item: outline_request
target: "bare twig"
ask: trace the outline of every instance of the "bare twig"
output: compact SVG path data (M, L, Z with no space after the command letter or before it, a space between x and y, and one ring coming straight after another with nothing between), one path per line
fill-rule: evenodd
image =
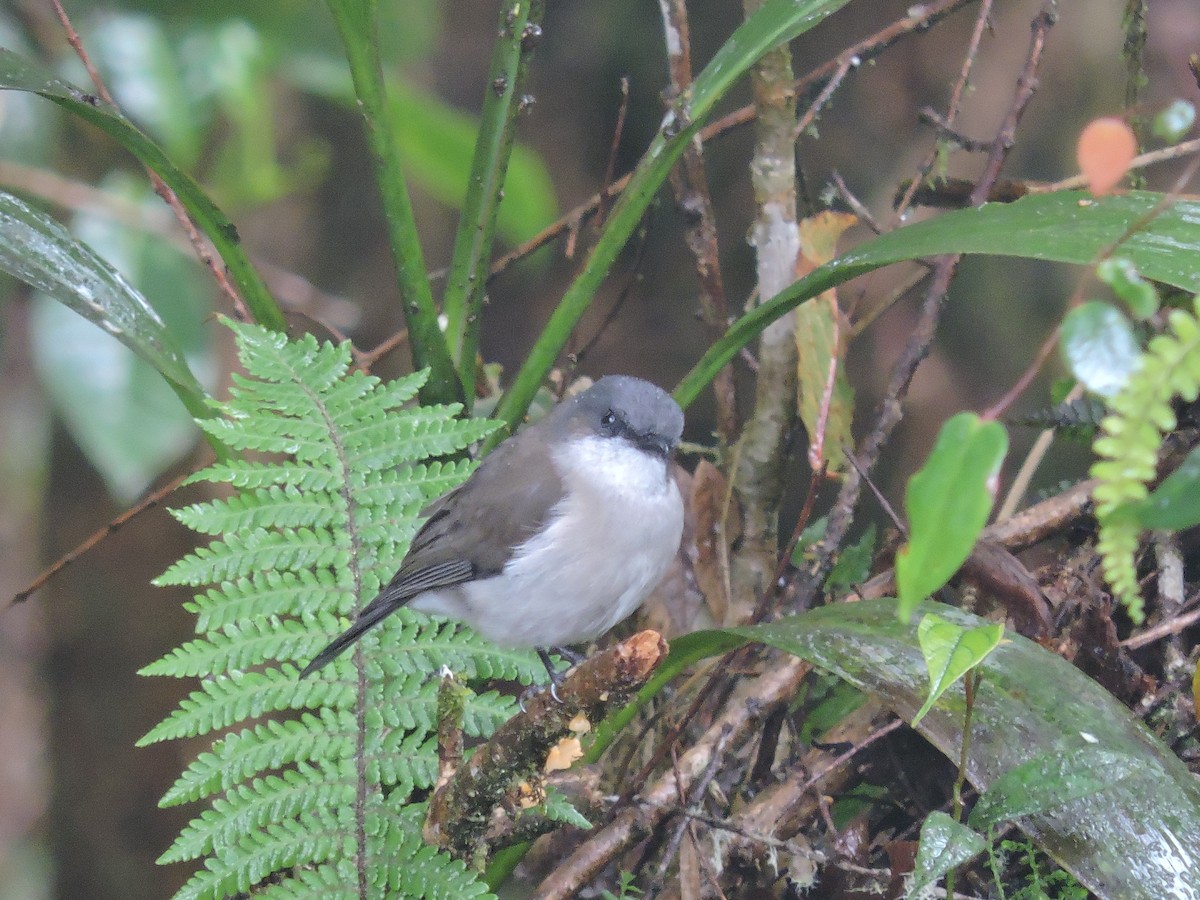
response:
M51 565L41 573L26 587L13 596L10 602L15 605L24 601L41 588L51 579L94 547L114 534L139 515L157 506L181 484L192 472L185 472L154 491L99 529L71 550L61 556Z
M964 58L959 77L954 86L947 108L947 113L941 120L947 128L952 127L959 111L963 94L966 90L983 35L989 23L993 0L982 0L970 41ZM937 160L939 151L936 143L929 151L899 203L894 206L893 223L897 223L903 219L919 187L931 171Z
M170 227L172 219L167 211L158 206L148 207L134 200L48 170L0 158L0 184L7 186L73 212L84 212L103 217L127 228L152 235L189 257L194 256L194 246L187 236ZM272 294L293 310L325 325L325 318L336 318L344 322L359 311L346 297L324 291L299 274L274 264L257 255L252 255L252 261L261 272Z
M644 895L647 900L653 900L663 889L667 874L679 850L684 833L692 822L691 814L700 811L704 795L720 767L729 733L727 728L718 738L710 760L704 771L692 786L689 799L680 805L681 816L661 857L657 873ZM682 793L682 780L676 767L676 784Z
M1141 648L1164 638L1175 635L1196 623L1200 621L1200 608L1195 608L1190 611L1146 629L1122 641L1121 646L1130 650ZM1194 603L1200 595L1193 597L1190 603Z
M687 223L685 240L695 259L699 286L700 309L711 341L715 342L723 336L728 327L729 311L721 270L714 209L708 187L702 143L698 136L684 152L681 162L670 174L677 204ZM671 98L678 96L690 88L692 81L689 27L684 0L660 0L668 53ZM714 377L713 388L717 411L717 430L722 446L730 446L736 438L738 427L736 391L732 364L725 364Z

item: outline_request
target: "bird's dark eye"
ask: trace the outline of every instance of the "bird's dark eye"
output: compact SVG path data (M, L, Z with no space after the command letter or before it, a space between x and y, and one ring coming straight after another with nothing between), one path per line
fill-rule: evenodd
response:
M612 410L608 410L601 418L601 423L605 428L611 427L616 423L616 415Z

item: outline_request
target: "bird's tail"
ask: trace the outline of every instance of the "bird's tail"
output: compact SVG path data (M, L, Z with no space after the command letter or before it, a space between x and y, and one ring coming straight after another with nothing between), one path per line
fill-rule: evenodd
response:
M300 677L304 678L322 668L341 654L367 631L400 607L404 603L395 601L386 603L373 602L366 607L352 626L336 638L313 659L302 671Z

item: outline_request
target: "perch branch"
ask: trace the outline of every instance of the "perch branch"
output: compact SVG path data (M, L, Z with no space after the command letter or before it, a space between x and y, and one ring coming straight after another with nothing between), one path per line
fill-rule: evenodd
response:
M572 736L571 723L580 714L592 723L601 720L609 710L623 705L646 681L667 654L667 644L657 632L644 631L589 659L568 673L557 691L557 701L548 690L536 695L527 704L525 710L496 731L490 740L475 751L468 764L447 775L431 798L425 826L426 840L463 858L480 859L491 848L487 846L487 832L506 797L531 782L539 783L548 752L562 739Z

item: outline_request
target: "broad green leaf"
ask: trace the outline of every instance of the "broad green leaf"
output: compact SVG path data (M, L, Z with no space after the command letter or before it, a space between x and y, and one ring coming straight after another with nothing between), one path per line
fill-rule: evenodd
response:
M1181 99L1176 99L1165 109L1155 116L1152 127L1153 133L1169 144L1174 144L1180 141L1195 124L1196 114L1194 103Z
M934 810L922 824L912 880L907 896L911 898L919 897L926 888L934 884L952 870L983 852L987 847L987 841L974 830L956 821L944 812Z
M946 584L966 560L985 524L993 502L999 469L1007 449L1007 433L999 423L982 421L973 413L961 413L944 422L929 459L910 480L906 491L905 504L909 522L909 539L896 555L896 577L900 600L900 615L907 618L918 602Z
M1028 196L1011 204L989 203L977 208L953 211L910 225L868 241L809 274L736 321L721 340L713 344L674 391L675 398L686 408L718 371L771 322L825 290L883 266L907 260L956 253L1006 256L1091 265L1101 252L1119 242L1121 254L1132 261L1144 278L1200 293L1200 269L1193 262L1200 254L1200 202L1192 200L1167 201L1164 195L1151 192L1133 192L1096 199L1084 192L1060 192Z
M86 246L78 242L57 222L9 194L0 192L0 269L39 290L105 330L136 353L165 378L193 416L207 416L206 393L192 373L179 347L157 313L123 276Z
M1097 745L1089 744L1063 753L1057 752L1036 756L1005 772L980 796L969 817L969 825L979 830L986 830L1006 821L1014 821L1032 816L1052 816L1078 800L1100 805L1108 789L1134 774L1142 763L1138 757L1104 749Z
M402 153L407 175L433 198L453 208L460 208L465 197L478 120L447 105L439 98L395 77L386 82L396 129L396 141ZM499 208L497 227L506 240L515 244L529 238L556 216L558 207L548 169L535 150L518 142L513 148L505 183L505 197ZM352 109L355 104L353 88L343 62L339 64L331 59L305 57L285 66L284 74L302 89Z
M3 150L3 159L8 162L35 165L43 164L55 150L54 143L61 117L58 112L32 95L15 94L2 98L0 121L0 146ZM22 53L30 53L24 31L18 28L16 18L0 10L0 47L6 47Z
M273 60L257 31L241 19L235 19L211 30L203 44L204 81L209 85L229 127L216 153L210 178L214 185L214 193L227 199L231 204L266 203L310 184L328 168L328 150L318 138L301 139L289 152L292 162L285 166L280 162L275 129L271 124L276 120Z
M911 723L915 727L946 690L983 661L998 645L1003 635L1003 625L998 623L967 629L929 613L918 624L918 641L929 673L930 685L928 696Z
M1088 390L1102 397L1112 397L1124 387L1133 371L1140 365L1141 351L1127 318L1113 306L1099 301L1089 301L1071 310L1064 319L1061 330L1060 345L1065 360L1072 373Z
M241 246L236 227L215 205L194 180L172 163L158 146L119 112L90 93L60 79L38 64L6 49L0 48L0 89L31 92L52 101L103 131L155 172L175 193L196 224L210 240L223 260L238 290L257 321L275 330L284 330L285 321L269 292Z
M111 494L121 502L132 502L161 472L188 452L199 435L192 418L181 405L159 373L103 331L44 295L37 295L31 311L31 344L38 377L79 448L101 475Z
M1110 286L1114 292L1129 308L1131 313L1139 320L1149 319L1158 310L1159 300L1156 290L1151 283L1142 278L1135 265L1127 258L1118 256L1105 259L1095 268L1098 279Z
M1130 509L1143 528L1177 531L1200 524L1200 447L1192 450L1182 463L1145 499L1131 505Z
M1092 746L1137 760L1137 767L1101 795L1072 798L1051 813L1033 813L1018 824L1093 893L1130 900L1159 900L1163 897L1200 898L1200 787L1185 765L1114 697L1066 661L1018 635L1009 634L980 665L982 680L976 695L967 760L967 778L983 792L1008 771L1032 759ZM628 721L669 680L700 659L733 650L743 641L761 641L805 659L865 692L877 695L900 716L911 720L927 695L928 674L914 626L898 620L894 599L828 605L768 625L694 633L672 641L671 656L655 674L654 680L621 714ZM916 729L955 764L961 753L964 695L961 683L952 686ZM918 608L969 630L989 623L959 609L925 601ZM612 733L606 721L596 734Z
M204 130L212 114L203 114L184 80L177 48L173 47L158 20L144 13L118 13L105 15L84 39L96 65L105 75L107 85L115 100L129 116L157 140L180 166L193 167L197 162L204 142ZM79 78L87 77L79 65Z

